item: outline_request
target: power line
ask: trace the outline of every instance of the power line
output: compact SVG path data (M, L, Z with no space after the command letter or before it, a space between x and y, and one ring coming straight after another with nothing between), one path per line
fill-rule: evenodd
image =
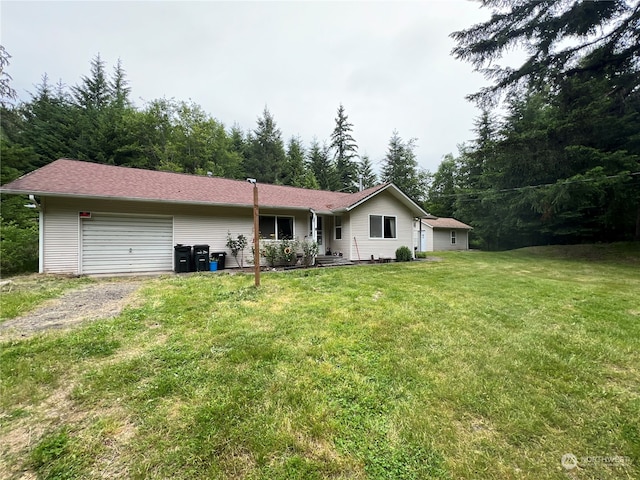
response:
M567 179L561 182L549 183L499 189L480 190L467 192L462 192L450 194L443 194L435 195L439 198L461 197L466 196L483 195L487 195L517 191L528 190L557 185L566 185L578 183L583 183L597 181L605 179L611 179L631 176L640 175L640 171L637 172L623 173L601 177L577 179L571 180Z

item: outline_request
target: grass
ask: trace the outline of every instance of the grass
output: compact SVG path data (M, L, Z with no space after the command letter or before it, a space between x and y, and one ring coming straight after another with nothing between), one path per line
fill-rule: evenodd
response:
M2 285L0 292L0 323L9 319L14 318L31 310L44 301L58 296L67 290L86 284L94 282L87 277L81 278L77 278L53 275L38 275L32 274L12 277L8 283Z
M141 301L114 319L95 322L68 333L57 332L2 345L0 356L1 399L0 476L10 478L30 472L42 478L135 478L360 479L548 478L611 479L640 477L640 320L638 248L630 243L617 253L579 254L571 249L529 249L500 253L437 253L442 261L312 270L263 274L261 289L254 289L252 276L202 274L146 280ZM570 452L578 458L578 468L565 470L560 458Z

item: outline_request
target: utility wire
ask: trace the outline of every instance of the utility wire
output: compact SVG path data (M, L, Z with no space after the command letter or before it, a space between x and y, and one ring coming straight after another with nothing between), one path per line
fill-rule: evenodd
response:
M433 197L441 198L460 197L478 195L487 195L499 193L518 191L527 190L558 185L567 185L577 183L583 183L607 179L611 179L631 176L640 175L640 170L639 172L623 173L614 175L610 175L602 177L577 179L551 183L532 185L517 187L499 189L477 190L479 191L462 192L450 194L437 194Z

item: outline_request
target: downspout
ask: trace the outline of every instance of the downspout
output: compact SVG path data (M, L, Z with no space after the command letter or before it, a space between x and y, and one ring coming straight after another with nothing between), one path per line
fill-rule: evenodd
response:
M316 212L312 209L309 209L312 215L312 240L317 243L317 216Z
M31 203L30 205L24 205L30 208L37 208L39 216L38 219L38 231L39 235L38 252L38 269L39 273L44 273L44 216L43 209L42 205L38 202L33 194L30 194L28 198Z
M309 209L312 215L312 239L317 245L317 215L316 213L313 209ZM314 258L313 261L313 265L315 265L316 258ZM320 253L319 251L318 254Z
M44 214L41 208L39 211L39 273L44 273Z

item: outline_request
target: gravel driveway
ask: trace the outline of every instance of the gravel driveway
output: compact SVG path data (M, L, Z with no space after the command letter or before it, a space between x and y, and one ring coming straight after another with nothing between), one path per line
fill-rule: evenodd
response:
M132 301L134 294L143 283L138 281L122 282L100 283L69 291L58 298L49 300L29 314L6 321L0 324L0 340L15 338L24 338L45 330L69 328L86 321L113 317L118 315L126 305Z

